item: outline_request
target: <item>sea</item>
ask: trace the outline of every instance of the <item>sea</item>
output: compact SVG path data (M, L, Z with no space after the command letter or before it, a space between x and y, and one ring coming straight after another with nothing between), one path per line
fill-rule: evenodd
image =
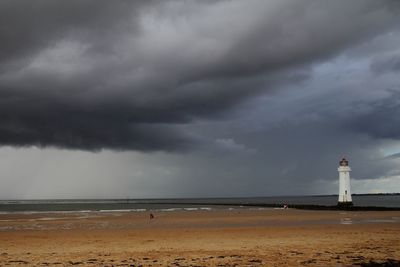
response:
M268 205L276 204L309 205L318 205L331 206L337 204L337 196L332 195L326 196L289 196L267 197L235 198L191 198L169 199L57 199L35 200L0 200L0 214L19 213L37 213L60 212L133 212L158 211L181 211L228 209L252 209L256 208L247 205L267 204ZM353 205L358 206L392 207L400 208L400 194L383 195L353 195Z

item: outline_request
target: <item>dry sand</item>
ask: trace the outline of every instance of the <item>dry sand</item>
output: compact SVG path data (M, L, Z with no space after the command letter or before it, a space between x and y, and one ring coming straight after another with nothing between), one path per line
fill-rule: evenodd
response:
M149 212L105 213L9 214L0 214L0 266L183 266L352 266L373 261L378 263L387 262L396 263L400 258L400 211L382 212L359 212L284 210L266 209L262 210L226 210L163 212L155 213L155 219L149 220Z

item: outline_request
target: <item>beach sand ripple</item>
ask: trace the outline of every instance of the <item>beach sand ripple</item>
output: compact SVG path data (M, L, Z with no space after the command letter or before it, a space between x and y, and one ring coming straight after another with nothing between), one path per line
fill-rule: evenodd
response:
M51 214L51 219L45 219L47 214L0 214L0 266L400 266L400 222L395 218L400 218L400 212L357 212L286 210L232 210L155 212L155 218L150 220L148 212L112 214L105 213L88 216L69 214Z

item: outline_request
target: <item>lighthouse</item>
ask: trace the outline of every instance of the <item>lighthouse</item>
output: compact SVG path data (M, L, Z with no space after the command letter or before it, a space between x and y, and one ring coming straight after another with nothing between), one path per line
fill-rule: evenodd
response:
M349 166L348 159L347 161L344 157L339 163L338 171L339 173L339 189L338 206L341 207L348 207L353 205L352 200L350 188L350 175L351 169Z

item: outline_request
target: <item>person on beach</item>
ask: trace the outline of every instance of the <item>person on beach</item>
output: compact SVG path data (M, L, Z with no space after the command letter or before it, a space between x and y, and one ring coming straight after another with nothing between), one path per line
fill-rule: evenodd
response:
M150 220L154 219L154 217L153 213L150 213Z

